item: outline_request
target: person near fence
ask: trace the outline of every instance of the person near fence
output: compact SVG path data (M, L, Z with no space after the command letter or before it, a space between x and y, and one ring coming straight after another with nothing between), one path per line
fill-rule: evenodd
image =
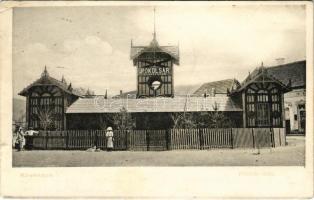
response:
M29 131L28 129L25 133L25 135L32 136L40 134L39 133L39 131L32 130L34 129L31 127L30 126Z
M18 140L17 139L19 128L20 127L16 126L14 132L13 133L12 142L12 146L14 149L18 149Z
M107 148L107 151L112 151L113 147L113 139L114 141L113 136L113 131L112 127L108 127L106 131Z
M24 135L25 137L22 127L20 127L17 133L17 140L19 144L18 149L18 151L23 151L24 149L25 142L25 138Z
M33 137L34 135L38 135L40 133L37 131L33 130L32 126L31 128L30 126L29 130L25 131L25 148L28 149L32 149L33 147Z

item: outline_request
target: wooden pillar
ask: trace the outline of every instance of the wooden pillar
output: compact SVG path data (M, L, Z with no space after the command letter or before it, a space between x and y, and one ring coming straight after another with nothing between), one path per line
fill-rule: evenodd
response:
M281 98L281 107L282 121L282 127L285 128L286 126L285 118L285 114L284 99L284 93L282 93L280 94Z
M137 76L136 87L137 89L136 98L140 97L139 96L140 89L139 82L139 61L137 61L136 65L136 69L137 73L136 71Z
M63 107L62 114L62 130L66 130L66 114L65 114L67 107L67 100L65 92L62 99L62 105L63 103L62 109Z
M246 128L247 127L246 114L246 98L245 91L243 91L242 94L242 103L243 117L243 128Z
M285 115L284 100L284 93L281 93L281 100L282 116L282 125L284 133L283 132L284 137L284 141L281 142L285 144L282 146L285 146L286 142L286 128Z
M25 121L27 124L27 126L26 126L28 130L30 127L30 109L29 111L30 107L30 99L29 95L27 96L26 97L26 114L25 118L26 116L26 121Z
M171 78L171 91L172 89L171 93L172 91L171 95L172 93L171 97L174 97L174 82L173 67L173 62L172 59L170 64L171 70L171 76L170 74Z

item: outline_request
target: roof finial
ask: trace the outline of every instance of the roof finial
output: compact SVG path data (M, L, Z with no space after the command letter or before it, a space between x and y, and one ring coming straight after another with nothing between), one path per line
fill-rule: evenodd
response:
M104 98L105 99L109 98L107 96L107 90L106 88L106 92Z
M45 68L41 75L42 77L46 77L49 76L49 73L48 73L46 65L45 64Z
M72 91L73 89L71 81L70 84L68 86L68 90Z
M155 41L156 39L156 33L155 20L156 22L155 17L155 13L156 11L154 6L154 30L153 37Z
M62 77L61 82L65 84L66 86L67 84L67 83L63 74Z
M156 38L156 33L155 18L155 13L156 11L154 6L154 26L153 39L150 44L152 47L156 47L159 46Z

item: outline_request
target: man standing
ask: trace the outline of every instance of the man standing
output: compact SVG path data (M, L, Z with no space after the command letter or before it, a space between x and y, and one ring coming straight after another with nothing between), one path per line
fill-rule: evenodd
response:
M113 139L114 141L113 136L113 131L112 127L108 127L106 131L107 148L107 151L112 151L113 147Z

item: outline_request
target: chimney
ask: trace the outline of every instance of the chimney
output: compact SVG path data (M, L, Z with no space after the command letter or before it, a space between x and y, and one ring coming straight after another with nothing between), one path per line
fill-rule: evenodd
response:
M104 98L105 99L107 99L107 90L106 88L106 92Z
M213 96L214 97L216 93L215 88L211 88L211 96Z
M278 58L276 59L277 65L281 65L285 64L285 58Z
M120 97L122 97L122 93L123 93L121 89L120 91Z

